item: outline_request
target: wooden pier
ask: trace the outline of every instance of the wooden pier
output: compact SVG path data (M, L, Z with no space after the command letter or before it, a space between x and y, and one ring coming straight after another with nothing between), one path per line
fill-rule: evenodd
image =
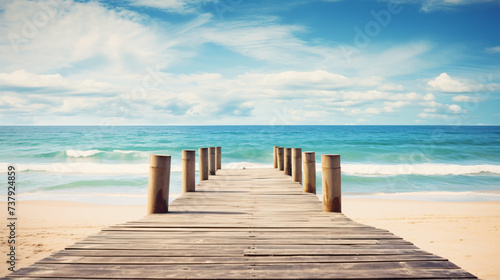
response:
M354 222L340 213L322 212L322 204L315 194L304 192L302 186L278 169L217 170L217 174L197 185L195 192L186 192L169 205L169 213L149 215L140 220L112 226L28 267L19 270L4 279L246 279L477 279L476 277L443 258L424 251L387 231Z

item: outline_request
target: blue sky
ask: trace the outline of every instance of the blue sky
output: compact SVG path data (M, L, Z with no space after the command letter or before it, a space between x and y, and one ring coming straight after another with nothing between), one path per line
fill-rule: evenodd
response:
M368 125L387 124L430 125L434 124L453 125L500 124L500 1L490 0L379 0L261 0L162 0L95 1L49 0L42 1L13 0L0 2L0 125L112 125L257 124L261 125L294 124Z

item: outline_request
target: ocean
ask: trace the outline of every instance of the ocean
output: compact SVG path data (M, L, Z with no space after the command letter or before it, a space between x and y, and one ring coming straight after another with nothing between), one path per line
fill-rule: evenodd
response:
M273 145L301 148L305 151L316 151L317 171L317 192L321 195L321 175L320 160L321 154L340 154L342 165L342 196L437 201L500 201L500 126L17 126L2 126L0 130L0 169L7 186L7 167L13 165L17 171L17 200L58 200L88 202L102 204L146 204L147 197L149 154L168 154L172 156L172 170L170 187L171 199L181 194L181 150L186 149L197 149L201 147L222 146L222 168L254 168L273 167ZM0 195L5 202L7 195L7 187Z

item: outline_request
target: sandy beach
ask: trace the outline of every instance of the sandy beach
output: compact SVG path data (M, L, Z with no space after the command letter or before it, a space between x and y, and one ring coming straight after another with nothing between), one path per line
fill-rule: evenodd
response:
M141 218L146 214L146 206L102 205L75 202L53 201L22 201L17 204L17 242L16 253L18 258L16 268L20 268L28 266L52 253L63 249L67 246L90 235L98 232L104 227L111 225ZM8 264L6 263L8 228L4 226L0 230L1 254L5 258L1 261L0 276L8 275ZM2 218L6 223L6 203L2 201Z
M497 264L500 259L500 202L427 202L377 199L343 198L343 211L347 216L360 223L386 229L428 251L446 258L482 279L500 279L500 268ZM145 206L101 205L82 203L55 201L22 201L18 206L17 252L18 258L17 268L25 267L91 234L96 233L105 226L141 218L145 213ZM1 227L0 240L3 245L1 253L5 258L7 251L8 227ZM0 276L6 275L8 272L6 263L2 261ZM1 207L6 208L5 201ZM2 216L6 222L5 212Z
M386 229L407 240L426 251L447 258L452 262L482 279L500 280L500 268L497 264L500 260L500 202L434 202L375 199L343 198L343 213L355 221L380 228Z

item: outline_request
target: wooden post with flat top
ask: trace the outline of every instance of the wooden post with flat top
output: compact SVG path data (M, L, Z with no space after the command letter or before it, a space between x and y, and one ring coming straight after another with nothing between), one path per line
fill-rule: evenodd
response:
M150 155L149 187L148 192L147 214L162 213L168 213L169 191L170 174L171 166L171 156L167 155Z
M273 149L273 166L274 168L278 168L278 147L280 146L274 146Z
M220 147L216 147L216 169L219 170L221 169L221 147L219 146Z
M301 152L301 148L293 148L292 151L291 159L292 167L292 181L294 182L298 182L302 185L302 163L301 156L302 156Z
M208 180L208 148L199 148L199 173L200 181Z
M341 212L341 174L340 159L340 155L322 155L321 159L322 167L322 181L323 203L323 212Z
M281 171L285 170L284 169L284 149L283 147L279 147L277 148L278 164L278 169Z
M209 147L209 174L212 175L216 175L216 147Z
M304 192L308 193L312 193L316 194L316 170L315 153L313 152L304 152L302 153L303 165L303 172L304 182L303 184L304 188Z
M284 174L287 175L292 175L291 172L292 167L291 164L291 148L284 148Z
M196 154L195 150L183 150L182 153L182 185L183 193L188 192L194 192L195 190L195 166Z

